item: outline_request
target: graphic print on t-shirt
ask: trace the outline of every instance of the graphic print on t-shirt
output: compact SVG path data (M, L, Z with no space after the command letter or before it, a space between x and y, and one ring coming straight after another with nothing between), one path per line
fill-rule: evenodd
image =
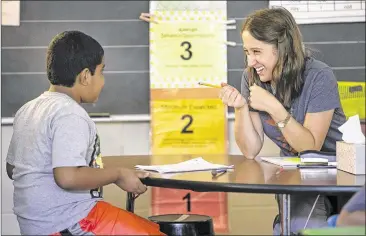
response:
M272 118L268 115L267 115L263 117L264 125L267 125L267 136L273 140L282 150L285 150L292 155L296 156L296 150L292 148L286 140L282 133L276 125L276 124Z
M100 150L100 141L99 136L97 133L96 135L93 148L93 150L90 163L89 162L89 167L96 168L103 168L102 156ZM94 198L102 198L103 196L103 188L101 187L99 188L90 190L91 197Z

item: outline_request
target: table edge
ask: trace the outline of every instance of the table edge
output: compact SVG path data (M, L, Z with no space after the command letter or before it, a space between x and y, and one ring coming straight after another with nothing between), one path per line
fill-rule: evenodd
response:
M333 186L325 185L288 185L266 184L255 184L233 183L207 182L193 181L148 177L141 180L143 184L152 187L157 187L177 189L182 189L191 190L197 192L226 192L249 193L279 194L311 193L325 194L329 194L352 193L356 192L364 185L356 185L352 186L344 185Z

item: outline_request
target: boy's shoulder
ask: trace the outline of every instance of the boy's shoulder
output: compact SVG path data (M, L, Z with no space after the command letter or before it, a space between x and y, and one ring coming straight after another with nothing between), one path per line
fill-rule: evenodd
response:
M52 120L63 117L69 115L75 115L83 118L87 120L91 120L87 112L83 107L70 97L68 95L59 93L51 92L48 91L35 98L27 102L16 112L15 116L15 120L20 119L37 117L48 118L53 118L49 120Z

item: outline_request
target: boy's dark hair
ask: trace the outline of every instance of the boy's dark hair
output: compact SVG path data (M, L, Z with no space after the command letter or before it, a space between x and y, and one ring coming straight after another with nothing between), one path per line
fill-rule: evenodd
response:
M93 76L97 65L101 64L104 53L102 46L93 38L79 31L64 31L53 38L47 50L47 76L52 85L59 85L68 87L72 87L74 85L77 75L87 67L90 71Z

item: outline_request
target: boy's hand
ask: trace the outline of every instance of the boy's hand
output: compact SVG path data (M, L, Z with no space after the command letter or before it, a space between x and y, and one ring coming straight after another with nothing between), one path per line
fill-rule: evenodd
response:
M122 168L120 169L119 170L119 176L115 184L122 189L128 192L130 192L136 194L140 194L144 193L147 189L147 188L140 180L140 178L144 178L148 177L149 173L145 172L138 172L133 170Z

